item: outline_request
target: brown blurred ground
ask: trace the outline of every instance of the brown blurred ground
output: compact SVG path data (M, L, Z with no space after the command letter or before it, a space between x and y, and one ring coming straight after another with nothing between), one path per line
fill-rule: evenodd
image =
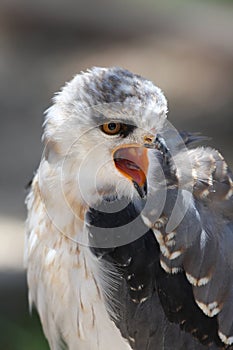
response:
M229 163L233 166L232 145L233 121L232 117L233 101L233 46L232 42L233 24L233 2L219 2L165 1L156 3L148 1L120 1L116 2L104 0L96 1L53 0L40 2L25 0L1 0L0 7L0 141L1 166L0 179L0 274L0 292L6 295L13 286L18 286L22 293L22 304L26 305L25 282L14 276L24 276L10 271L22 269L23 231L25 185L30 179L39 162L42 149L40 142L43 111L49 106L52 94L76 73L94 65L101 66L123 66L152 80L164 90L169 102L169 118L176 128L198 131L213 138L210 144L221 150ZM18 307L11 312L22 312L18 302ZM17 349L13 346L8 349Z

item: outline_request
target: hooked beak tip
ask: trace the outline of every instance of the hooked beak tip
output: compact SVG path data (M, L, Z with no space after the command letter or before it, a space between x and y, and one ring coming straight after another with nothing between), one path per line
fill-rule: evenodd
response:
M146 197L147 193L147 182L146 182L141 186L135 181L133 181L133 184L139 195L142 199Z

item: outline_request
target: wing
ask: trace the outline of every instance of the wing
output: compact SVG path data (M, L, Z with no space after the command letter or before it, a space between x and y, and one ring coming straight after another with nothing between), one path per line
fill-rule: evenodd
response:
M110 237L117 233L120 225L126 228L123 234L127 235L132 238L136 230L141 231L141 237L121 246L109 248L91 248L94 253L98 258L106 263L106 270L118 270L115 278L119 277L116 283L116 287L111 294L110 306L114 308L115 316L113 320L123 335L127 339L134 350L174 349L201 350L206 348L201 342L211 349L218 349L216 344L221 345L217 333L217 320L207 318L196 304L193 296L192 287L186 278L185 273L181 271L176 275L165 272L160 263L160 247L152 230L145 231L145 226L142 221L137 221L137 227L132 225L130 231L126 224L133 221L140 214L139 205L130 202L123 210L107 212L107 204L103 203L95 209L90 209L87 218L89 225L90 241L93 245L104 246ZM99 228L104 228L102 237ZM183 320L189 320L185 324ZM200 343L196 338L200 339Z
M175 169L173 164L170 176L167 168L165 173L170 187L167 192L167 197L162 214L158 220L153 221L153 206L143 210L143 218L146 224L152 229L160 248L160 265L163 270L163 274L157 276L157 285L159 297L165 313L169 320L179 324L181 328L191 333L204 344L213 343L219 347L230 349L233 342L233 195L233 179L232 174L223 158L216 150L201 147L187 151L191 164L193 192L188 194L186 190L179 189L179 183L180 169ZM180 224L171 232L166 232L166 225L172 213L173 208L180 193L186 206L186 211ZM155 192L150 200L152 204ZM172 184L169 178L173 179Z

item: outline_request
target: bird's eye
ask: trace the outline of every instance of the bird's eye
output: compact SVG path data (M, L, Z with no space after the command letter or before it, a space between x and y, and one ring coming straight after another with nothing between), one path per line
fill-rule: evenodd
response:
M118 134L121 130L122 129L122 125L123 124L114 122L110 122L108 123L104 123L101 127L102 131L107 134L110 135L114 135Z

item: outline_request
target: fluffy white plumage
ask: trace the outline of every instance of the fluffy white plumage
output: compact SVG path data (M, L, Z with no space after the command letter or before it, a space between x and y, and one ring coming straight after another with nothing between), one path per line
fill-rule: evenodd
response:
M85 212L89 204L94 205L103 199L104 195L118 194L130 197L138 196L131 182L119 173L114 164L112 157L112 151L124 143L143 143L144 133L158 127L165 117L167 109L166 100L160 90L150 82L121 69L95 68L88 72L78 75L57 94L54 100L54 105L46 112L44 139L45 149L38 171L33 180L31 191L27 199L28 212L25 257L27 267L30 305L35 304L39 313L44 332L52 350L60 349L61 337L70 350L108 350L131 349L129 343L123 338L109 315L114 311L107 309L105 298L111 298L111 290L114 286L111 270L107 275L101 272L105 268L89 250L85 225ZM99 127L102 122L100 116L110 120L125 119L138 127L138 132L125 138L113 137L104 134ZM156 119L150 119L152 114L140 113L140 108L151 110ZM77 241L85 245L75 243Z
M28 215L25 248L30 305L36 305L44 331L52 350L59 350L65 345L70 350L123 350L185 349L233 349L233 275L232 271L233 227L233 176L223 158L215 149L200 147L190 150L185 146L200 139L195 135L177 132L166 119L167 103L163 93L151 82L120 68L94 68L77 76L56 95L53 106L46 113L43 139L45 147L39 168L33 180L31 190L27 198ZM101 205L110 206L113 197L118 204L126 199L129 203L124 212L120 211L109 217L101 214ZM92 228L101 227L106 231L100 246L95 245L101 235ZM112 242L109 228L117 228ZM133 218L133 226L127 226L129 221ZM120 232L120 223L126 230Z

